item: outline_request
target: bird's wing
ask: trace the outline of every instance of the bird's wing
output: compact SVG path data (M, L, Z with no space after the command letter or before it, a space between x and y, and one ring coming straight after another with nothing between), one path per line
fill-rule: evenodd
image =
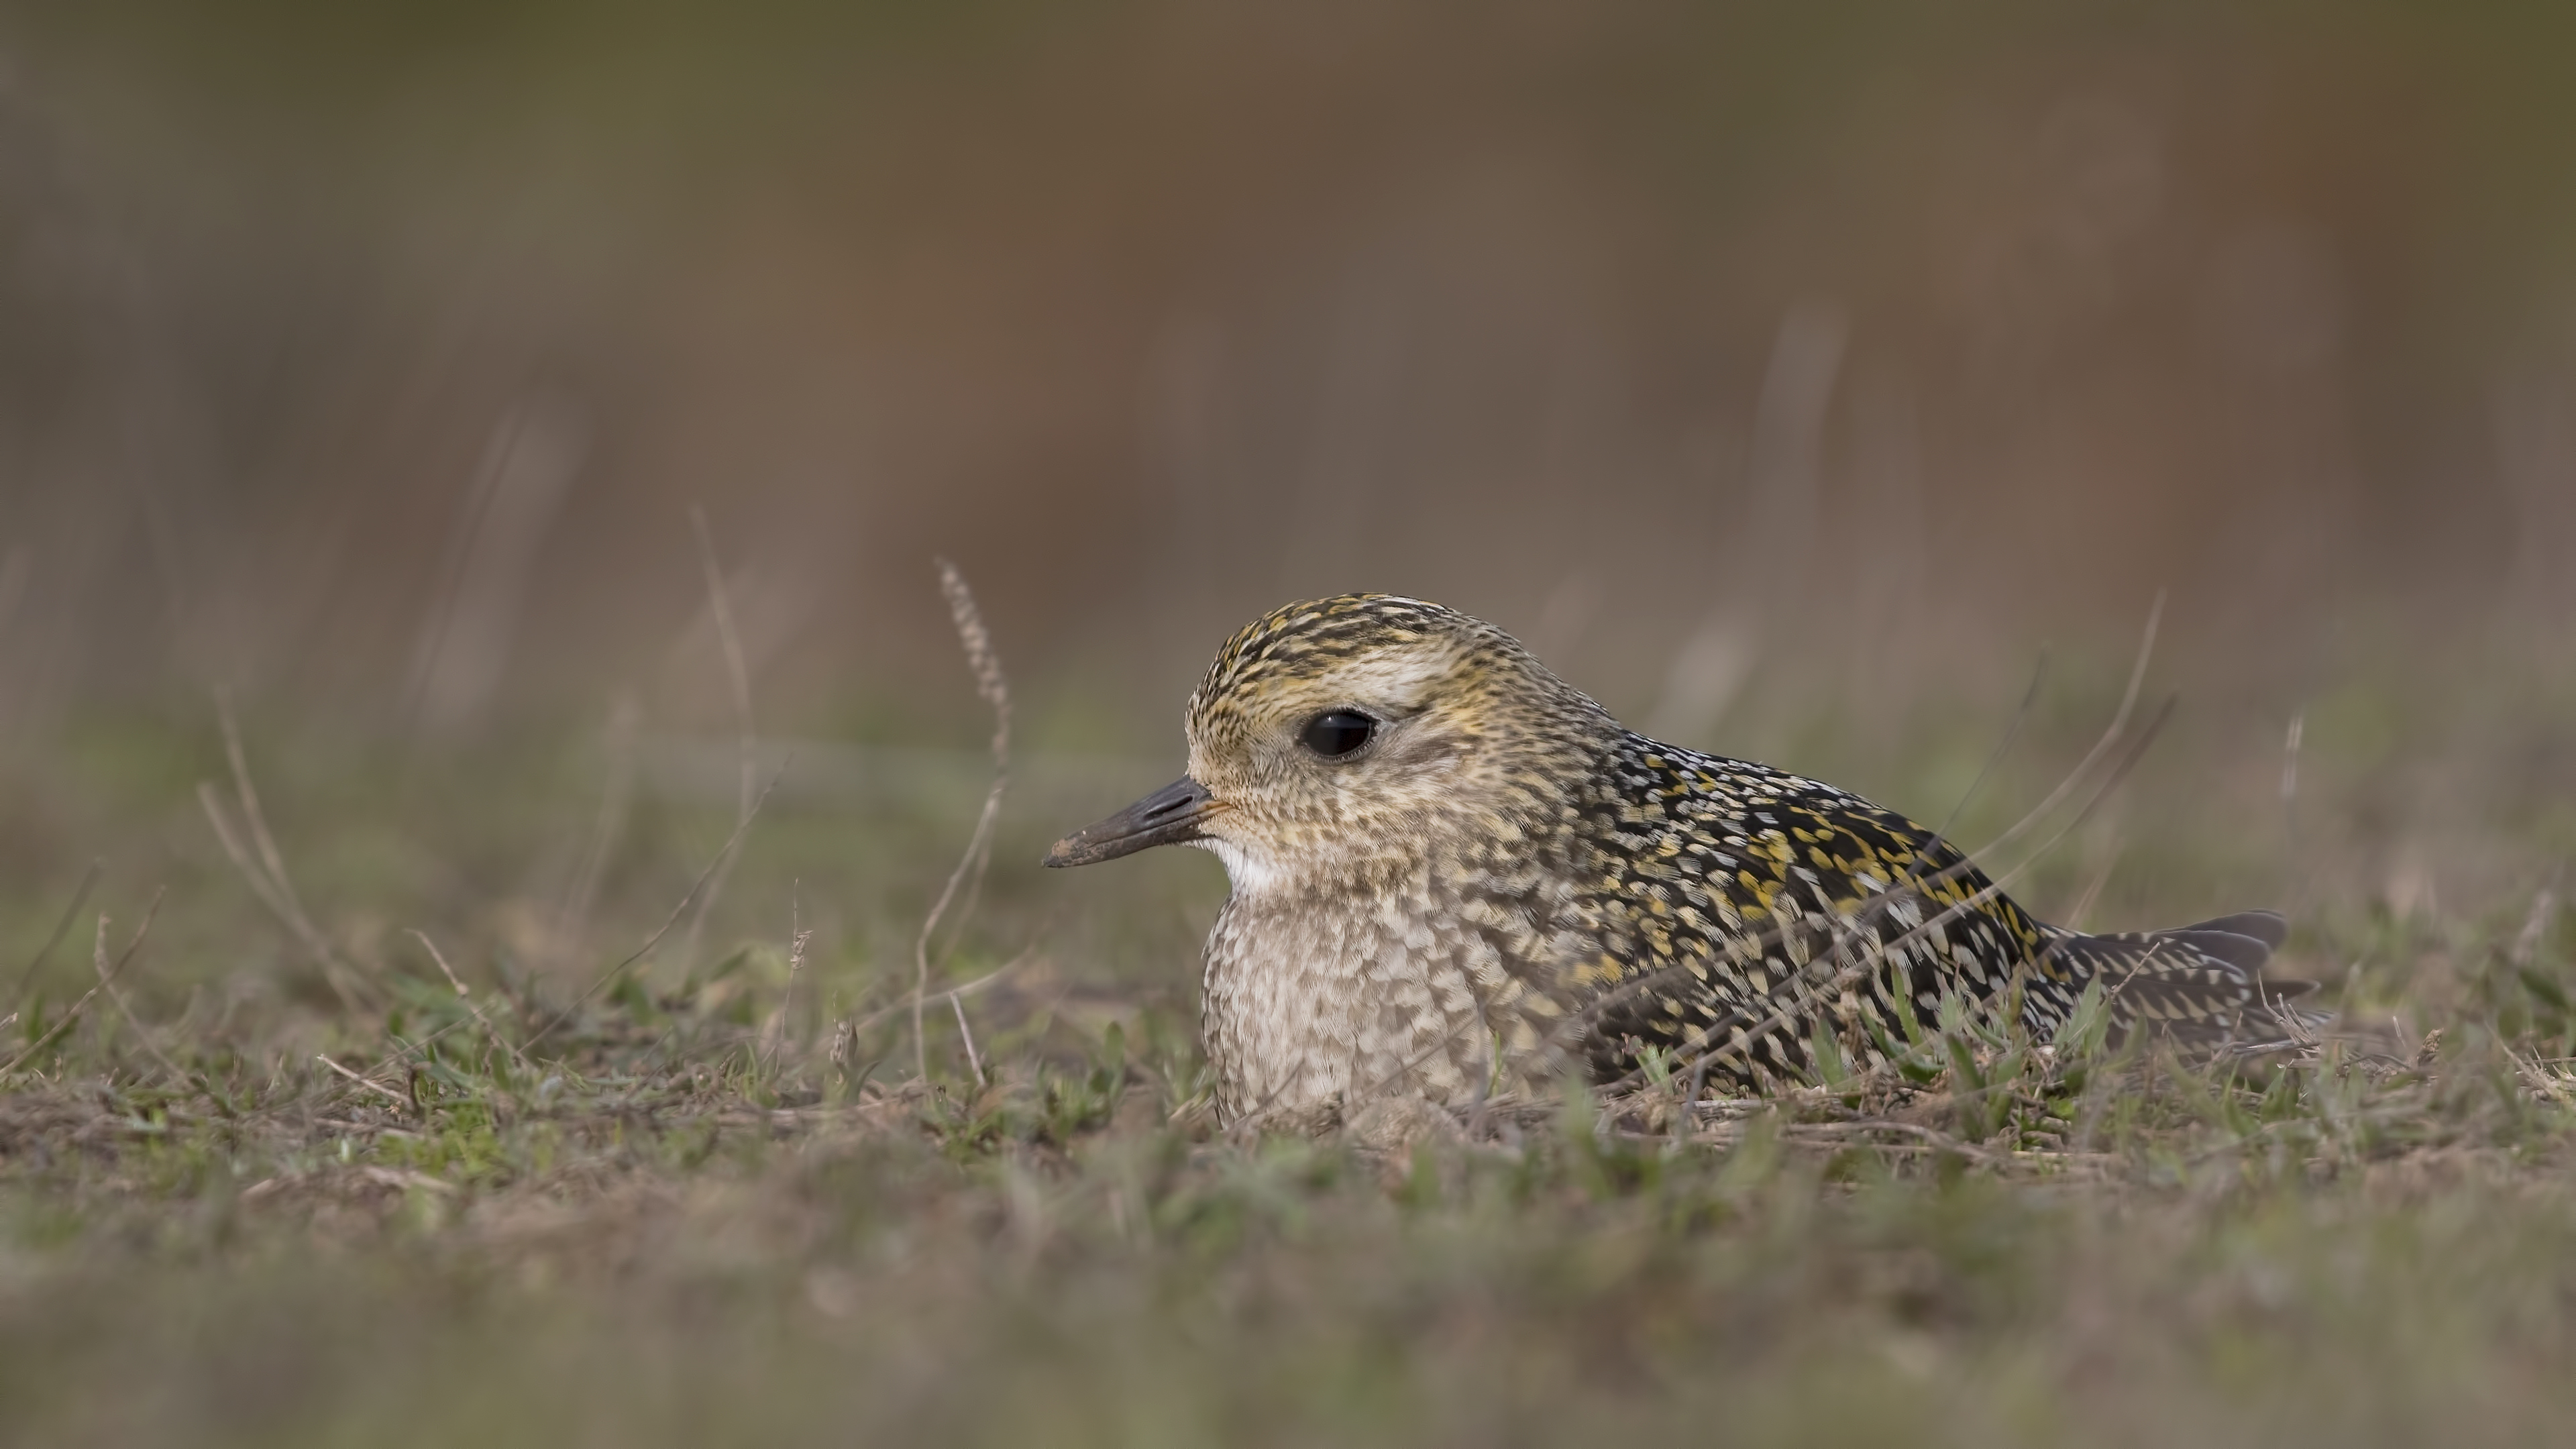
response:
M1590 902L1603 949L1589 984L1598 987L1596 1043L1614 1053L1645 1043L1795 1073L1817 1026L1856 1044L1894 1027L1900 1012L1927 1021L1944 994L1987 997L2019 975L2044 974L2045 930L1950 845L1910 820L1827 785L1763 766L1679 750L1637 738L1613 760L1585 811L1585 832L1595 843ZM2073 981L2051 983L2073 1000Z

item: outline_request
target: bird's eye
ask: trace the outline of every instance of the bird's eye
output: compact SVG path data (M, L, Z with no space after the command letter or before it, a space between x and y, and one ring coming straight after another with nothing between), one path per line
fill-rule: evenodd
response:
M1364 714L1349 710L1334 710L1321 713L1308 721L1301 733L1301 740L1318 754L1329 758L1347 755L1368 744L1379 722Z

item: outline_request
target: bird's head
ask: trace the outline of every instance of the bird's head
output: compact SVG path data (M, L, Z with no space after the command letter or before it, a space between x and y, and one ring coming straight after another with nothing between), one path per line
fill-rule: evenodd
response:
M1588 744L1617 728L1598 706L1547 671L1522 645L1494 626L1438 605L1391 595L1351 595L1287 605L1244 627L1222 649L1187 707L1188 776L1056 845L1048 865L1082 865L1162 843L1197 843L1223 856L1238 889L1255 889L1276 878L1339 872L1370 861L1418 855L1446 838L1503 846L1562 813L1565 780L1589 763Z

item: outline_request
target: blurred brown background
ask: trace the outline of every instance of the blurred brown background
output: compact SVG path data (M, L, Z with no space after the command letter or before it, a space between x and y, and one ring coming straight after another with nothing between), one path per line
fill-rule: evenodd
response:
M953 556L980 590L1042 742L1161 755L1194 671L1238 621L1286 597L1368 587L1434 596L1505 622L1630 719L1709 744L1765 680L1862 702L1954 684L2003 710L2047 639L2123 657L2156 590L2171 590L2165 658L2206 692L2255 700L2276 724L2357 652L2481 650L2556 667L2576 592L2576 21L2551 5L1094 4L164 3L9 4L0 31L0 721L31 739L100 698L189 700L221 682L273 707L434 740L640 690L657 723L724 721L687 512L703 504L727 564L768 723L844 735L972 719L929 560Z

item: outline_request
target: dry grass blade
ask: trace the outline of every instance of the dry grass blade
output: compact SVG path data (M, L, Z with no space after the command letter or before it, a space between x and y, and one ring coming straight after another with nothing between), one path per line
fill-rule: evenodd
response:
M305 948L345 1006L354 1011L363 1010L352 973L305 910L286 871L283 858L266 823L248 766L228 691L215 691L216 710L241 821L238 827L231 819L213 782L199 782L198 798L220 845L258 899Z
M2558 902L2555 887L2546 887L2536 893L2522 926L2516 935L2508 953L2509 959L2518 967L2528 967L2532 965L2556 915Z
M1022 967L1036 955L1036 947L1032 946L1005 964L986 974L939 993L937 999L954 999L974 994L1008 976ZM849 1018L843 1023L847 1030L854 1035L898 1013L912 1009L909 999L900 999L865 1016Z
M530 1065L522 1053L493 1024L432 940L424 931L414 928L408 932L420 942L473 1019L482 1029L494 1046L506 1052L525 1070Z
M145 1047L174 1080L185 1080L188 1074L166 1054L134 1012L114 983L115 972L107 955L108 916L102 914L98 917L93 952L93 966L98 985ZM154 909L158 907L160 896L156 894Z
M2000 1153L1922 1124L1883 1118L1865 1118L1848 1122L1790 1124L1780 1129L1787 1140L1827 1143L1866 1142L1884 1134L1911 1138L1938 1152L1951 1153L1991 1169L2004 1170L2014 1166L2010 1153Z
M755 796L751 808L738 823L734 831L661 924L634 951L603 972L574 1000L529 1037L521 1050L533 1050L535 1046L572 1018L577 1012L625 972L648 957L705 890L720 868L738 849L777 782L775 777ZM403 1050L414 1051L451 1027Z
M2154 600L2120 705L2107 729L2092 748L2043 800L1998 837L1971 855L1983 859L2028 831L2066 800L2092 769L2121 740L2134 711L2147 670L2152 658L2167 597L2161 589Z
M2110 849L2101 864L2075 902L2067 911L2061 924L2071 930L2081 931L2085 920L2115 871L2124 852L2124 843L2115 837Z
M947 997L960 1030L971 1073L980 1089L987 1083L971 1027L965 1011L961 995L951 991Z
M67 935L94 888L103 870L103 862L94 858L85 871L72 899L45 942L21 970L12 995L11 1017L24 1007L27 994L36 974Z
M2305 730L2304 708L2293 712L2285 733L2280 791L2282 805L2283 861L2293 894L2297 891L2300 878L2299 862L2301 831L2298 805L2300 764Z
M166 889L156 893L134 935L113 963L99 974L99 981L80 997L55 1025L0 1067L0 1076L5 1076L57 1039L79 1020L89 1002L109 987L139 950L166 895ZM103 936L106 920L101 917L101 931Z
M995 774L967 848L924 920L916 942L916 977L911 1006L917 1075L928 1077L923 1010L928 994L931 942L963 887L968 904L959 910L956 930L961 931L989 858L992 830L1009 781L1011 709L1007 681L971 591L956 566L944 559L938 561L942 584L959 637L982 698L994 710L995 730L991 747ZM974 1064L970 1033L970 1060L981 1083L981 1064ZM957 1007L961 1030L966 1026L962 1007Z
M2009 755L2033 709L2047 672L2047 660L2044 653L2034 666L2032 677L2005 731L1966 790L1918 853L1909 874L1917 875L1949 837L1960 815L1975 798L1995 771Z
M747 659L738 633L710 529L702 508L692 507L690 515L706 581L710 616L725 664L738 731L737 828L747 824L754 807L758 741L753 717ZM719 869L699 898L682 951L683 962L694 963L706 921L729 875L734 857L729 853L719 858Z
M621 692L613 703L603 740L606 768L599 806L583 857L560 908L554 933L554 948L565 961L577 960L583 949L597 895L627 818L637 766L636 738L642 713L632 693Z
M2525 1082L2536 1093L2561 1106L2576 1105L2576 1077L2549 1070L2533 1055L2508 1051L2506 1055Z
M782 1056L790 1029L798 984L804 972L813 931L801 925L801 881L791 883L791 921L790 948L787 964L788 978L781 1002L764 1031L768 1068L774 1072Z
M2103 802L2113 794L2144 757L2169 721L2179 702L2179 696L2168 695L2129 749L2122 755L2094 793L2065 825L2011 869L1998 874L1990 891L1998 889L2023 875L2090 818Z
M386 1097L401 1107L409 1108L412 1104L405 1096L339 1063L327 1055L317 1054L315 1060L330 1070L355 1084Z
M656 949L684 914L692 914L687 950L692 956L709 910L770 792L776 788L777 776L755 790L757 743L751 710L747 661L742 649L703 510L691 511L709 591L709 608L726 662L739 726L740 778L736 824L731 834L659 927L634 951L602 973L576 999L534 1032L520 1049L527 1052L570 1020L581 1008Z

